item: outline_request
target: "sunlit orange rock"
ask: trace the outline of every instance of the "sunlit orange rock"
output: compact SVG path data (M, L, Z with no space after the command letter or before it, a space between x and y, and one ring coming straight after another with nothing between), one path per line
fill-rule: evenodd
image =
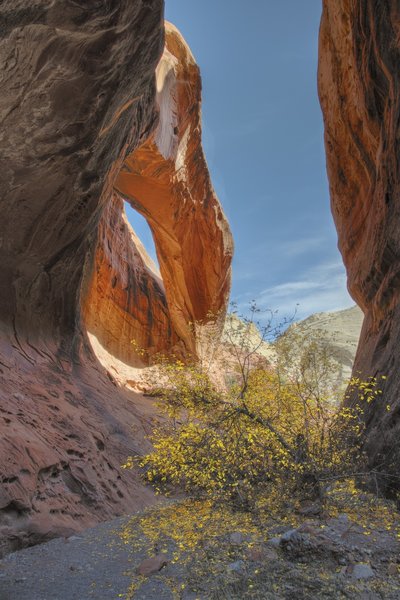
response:
M186 355L196 350L195 336L188 322L225 310L229 288L232 247L228 226L211 186L200 142L200 76L189 50L175 29L168 26L168 48L154 78L164 43L163 4L161 0L128 0L115 3L100 0L94 4L66 0L30 3L20 0L15 8L10 2L0 5L0 112L2 121L0 143L0 554L58 535L66 534L154 502L153 492L142 484L138 472L120 468L127 456L144 453L157 409L149 399L120 385L119 366L131 370L141 361L131 341L149 354L177 350ZM147 217L154 233L164 284L124 216L120 191ZM121 181L129 172L136 177L125 191ZM113 186L127 156L123 175ZM138 165L133 153L140 146Z
M226 308L230 287L231 262L233 249L232 239L227 221L212 187L201 144L201 81L198 67L185 41L174 26L166 23L166 48L156 71L157 98L160 114L158 127L145 143L127 157L115 185L118 191L148 222L153 234L167 301L173 328L189 352L196 352L196 343L190 323L208 320L210 315L221 315Z
M166 47L156 71L157 101L159 113L159 124L149 139L127 157L115 184L116 190L112 202L104 211L100 225L93 274L83 302L86 328L107 352L130 366L144 364L157 353L170 353L184 357L198 352L198 341L193 323L221 322L226 309L229 292L233 244L228 224L212 187L201 145L201 82L199 70L186 43L174 26L166 23ZM147 219L153 233L162 278L124 216L122 196Z
M99 228L98 243L90 286L86 295L84 306L85 324L90 337L94 336L99 344L113 357L129 365L140 366L147 363L150 358L159 353L179 353L179 340L173 329L166 301L163 283L157 268L151 259L130 225L124 211L123 200L116 193L105 210ZM93 344L96 353L97 345Z
M398 341L400 337L400 221L399 205L400 185L399 161L400 151L399 123L400 105L400 10L397 2L374 2L370 0L324 0L319 42L319 91L325 125L325 141L333 217L338 231L339 245L347 271L349 291L366 314L353 372L361 377L388 376L380 383L383 393L366 409L367 431L366 447L372 466L388 474L382 477L382 485L388 489L399 487L400 441L400 354Z

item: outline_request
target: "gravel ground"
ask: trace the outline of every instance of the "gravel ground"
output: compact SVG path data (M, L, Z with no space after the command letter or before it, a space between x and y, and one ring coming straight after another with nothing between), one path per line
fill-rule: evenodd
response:
M368 513L358 519L343 512L337 516L298 517L296 526L272 520L254 528L247 514L229 513L204 503L186 501L170 503L105 523L66 539L62 538L8 555L0 563L0 600L292 600L400 600L400 524L397 514L384 503L372 505L377 521L365 524ZM156 555L168 557L168 565L147 577L138 575L135 570L146 558Z
M126 544L118 533L129 520L127 516L100 525L67 539L59 538L47 543L10 554L0 562L0 600L113 600L129 597L129 589L135 569L144 557L143 554L135 552L130 544ZM171 600L173 596L170 590L157 578L150 578L144 582L136 592L135 599L146 600Z

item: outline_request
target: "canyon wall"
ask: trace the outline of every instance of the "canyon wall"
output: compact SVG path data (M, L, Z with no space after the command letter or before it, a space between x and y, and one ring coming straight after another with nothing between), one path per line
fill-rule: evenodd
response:
M111 371L107 373L90 350L81 316L81 300L87 290L98 237L99 221L112 196L114 181L128 152L142 143L157 123L154 73L163 48L163 1L129 0L112 3L99 1L93 6L72 0L1 2L0 13L0 113L1 117L0 146L0 400L0 553L71 531L152 502L152 494L140 484L137 474L122 471L120 467L127 454L145 448L145 432L150 430L150 416L140 408L141 399L116 387Z
M104 211L100 225L94 266L83 305L84 322L91 339L96 338L96 346L92 343L96 353L99 344L113 357L129 365L140 367L158 353L179 352L179 338L174 332L166 300L164 286L157 268L149 256L126 218L123 200L115 193Z
M127 156L115 182L114 204L103 216L96 254L94 274L87 295L85 311L87 329L115 355L129 364L137 364L159 353L171 352L180 357L196 354L198 350L195 328L222 326L230 289L233 242L228 223L212 186L201 143L201 81L199 69L187 44L177 29L171 23L165 23L165 49L156 70L156 103L159 114L158 126L146 141ZM146 254L127 238L133 235L124 218L118 196L125 200L147 220L153 235L160 268L160 275L142 264L139 269L138 253L144 258ZM138 349L145 350L145 355L139 356L133 352L132 339ZM132 264L136 264L136 274L132 278ZM128 248L137 258L125 255Z
M153 493L142 485L137 472L120 469L127 456L145 452L156 411L151 400L120 386L115 367L97 359L90 339L128 370L141 363L131 340L151 354L161 351L196 352L194 332L185 322L225 310L229 288L232 245L228 227L211 185L200 142L200 75L187 46L172 26L171 44L157 70L164 47L163 0L99 0L92 6L76 0L23 0L0 4L0 112L2 123L0 135L0 475L0 553L73 531L154 502ZM164 283L125 218L123 197L147 216L154 233ZM126 174L135 172L136 180L127 182ZM135 150L141 154L137 164Z
M211 184L201 144L201 82L199 69L188 46L174 25L166 23L166 40L164 53L157 68L156 79L160 122L153 135L137 150L128 156L114 186L148 222L153 234L173 327L189 352L196 352L196 342L191 324L219 320L222 327L230 285L230 266L234 249L228 224Z
M382 472L381 485L388 491L399 487L398 470L400 462L400 353L398 347L400 332L400 214L399 209L400 179L399 165L400 149L399 123L400 113L400 4L389 0L324 0L319 43L319 91L325 126L325 141L332 210L338 233L339 245L347 271L349 291L365 314L364 322L353 372L360 377L386 376L381 385L383 395L366 408L367 435L366 446L371 467Z
M32 341L39 338L52 346L56 339L67 349L74 343L80 319L79 302L85 270L90 269L98 222L112 192L114 180L128 151L138 146L154 126L157 116L154 103L155 88L154 73L163 45L162 2L141 0L112 3L97 1L95 10L84 2L37 0L33 2L6 2L1 4L1 90L0 107L2 126L0 135L1 159L0 192L2 218L0 224L0 317L2 324L13 332L21 332Z

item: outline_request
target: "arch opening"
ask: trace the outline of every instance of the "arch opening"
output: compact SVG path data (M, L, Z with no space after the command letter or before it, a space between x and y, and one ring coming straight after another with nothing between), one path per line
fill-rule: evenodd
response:
M132 207L129 202L125 200L124 202L125 212L129 223L143 245L146 252L155 265L157 271L159 271L159 266L157 254L153 236L151 229L145 218Z

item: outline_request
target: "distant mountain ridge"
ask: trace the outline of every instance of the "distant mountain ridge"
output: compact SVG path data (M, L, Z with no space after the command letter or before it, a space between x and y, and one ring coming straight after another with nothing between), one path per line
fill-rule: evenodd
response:
M333 312L324 312L316 313L299 322L292 324L286 331L284 335L290 336L292 332L300 333L306 336L308 331L318 332L319 338L326 343L331 352L333 359L338 363L341 381L350 378L360 335L363 319L363 314L360 308L355 305L350 308ZM234 339L240 330L247 328L248 343L254 348L259 346L257 353L273 363L276 356L273 342L261 341L261 335L255 324L248 326L236 315L228 314L226 321L223 337L224 342L229 342L229 338Z
M324 312L316 313L305 319L292 325L288 330L286 334L290 335L290 331L303 332L305 336L308 330L319 331L321 338L327 342L332 351L332 355L341 368L341 376L343 380L350 378L357 349L364 316L362 310L358 306L354 305L353 307L335 312Z

